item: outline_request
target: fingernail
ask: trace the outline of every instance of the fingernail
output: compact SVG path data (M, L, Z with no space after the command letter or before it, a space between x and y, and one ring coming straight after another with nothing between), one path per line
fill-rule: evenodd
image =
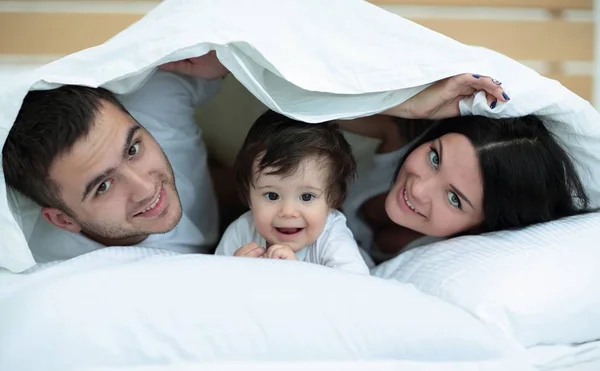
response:
M479 79L481 76L478 74L473 74L472 76L477 79Z
M510 99L510 97L504 92L503 91L502 96L503 96L505 100L509 101Z
M490 104L490 108L493 109L496 107L497 101L495 100Z

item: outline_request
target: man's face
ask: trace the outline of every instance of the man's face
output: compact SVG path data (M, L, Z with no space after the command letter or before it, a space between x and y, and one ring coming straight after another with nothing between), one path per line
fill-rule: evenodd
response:
M68 215L56 209L43 209L42 214L52 223L71 232L82 232L102 243L109 245L125 244L138 242L150 234L167 232L174 228L180 220L182 211L171 166L163 151L153 137L130 116L114 105L105 103L99 110L87 136L81 139L66 153L60 156L54 161L50 170L50 178L59 185L62 200L72 213Z

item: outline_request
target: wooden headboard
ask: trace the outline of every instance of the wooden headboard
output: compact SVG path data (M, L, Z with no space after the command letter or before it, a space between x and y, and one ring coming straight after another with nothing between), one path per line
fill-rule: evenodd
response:
M387 10L398 14L464 43L488 47L530 65L543 74L558 80L570 89L586 99L592 100L593 80L591 71L594 55L594 25L592 17L593 0L372 0L371 2ZM27 59L47 61L103 42L136 21L160 1L125 0L49 1L32 0L8 1L0 0L0 62L28 63Z

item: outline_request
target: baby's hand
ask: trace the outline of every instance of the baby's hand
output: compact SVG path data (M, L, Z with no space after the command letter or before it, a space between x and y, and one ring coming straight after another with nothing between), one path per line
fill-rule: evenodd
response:
M234 252L233 256L252 257L262 257L265 253L266 252L265 248L259 247L258 243L252 242L241 247Z
M296 256L293 250L289 247L285 245L280 245L276 244L269 247L266 252L265 255L266 258L278 259L297 260Z

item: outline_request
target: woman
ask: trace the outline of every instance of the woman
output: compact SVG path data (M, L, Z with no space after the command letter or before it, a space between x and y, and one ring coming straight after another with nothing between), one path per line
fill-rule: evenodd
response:
M353 186L343 207L349 225L362 247L380 259L396 255L422 236L444 237L519 228L581 213L588 207L589 200L570 157L537 116L498 119L480 116L458 116L458 104L450 104L437 111L415 113L406 108L403 112L386 112L403 117L427 117L441 119L436 121L428 120L429 128L419 137L408 144L395 122L388 116L379 116L338 123L345 129L356 133L381 139L382 143L373 160L373 166L368 174L362 174ZM464 87L463 79L484 79L500 88L499 83L488 78L460 75L432 88L447 92L449 83ZM427 103L417 96L407 102L417 107L426 107ZM494 95L490 95L491 107L495 106ZM496 96L498 91L491 87Z

